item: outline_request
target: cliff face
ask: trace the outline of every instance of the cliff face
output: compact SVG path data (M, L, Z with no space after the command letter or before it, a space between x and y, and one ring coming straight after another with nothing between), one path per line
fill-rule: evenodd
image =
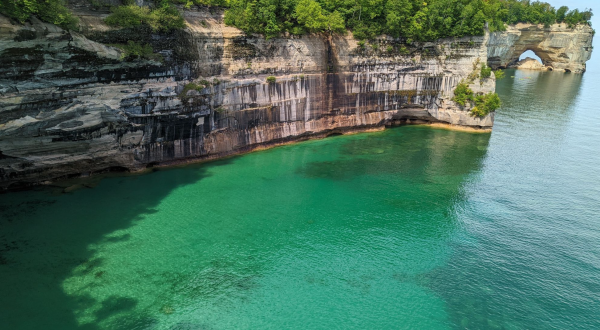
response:
M461 108L451 101L455 87L471 75L472 90L486 92L494 91L494 78L472 80L473 75L487 59L487 36L438 41L417 46L405 45L399 40L384 38L377 41L377 47L362 47L349 36L330 37L317 35L266 40L260 37L245 35L235 28L224 26L221 12L187 10L184 14L188 25L185 31L159 34L144 30L113 30L102 23L103 15L79 12L83 26L82 33L68 32L35 20L25 26L15 25L0 16L0 188L35 184L63 177L83 175L108 169L137 170L157 164L166 164L201 158L213 158L310 137L378 128L404 122L438 122L480 128L492 128L494 113L482 118L470 116L468 108ZM105 44L123 43L132 38L147 40L164 60L122 61L123 51ZM205 87L185 91L184 87L192 80ZM267 76L276 76L276 82L267 83Z
M542 61L548 69L553 70L581 73L585 71L586 63L591 57L592 49L593 29L588 26L579 25L572 29L563 24L555 24L546 29L542 25L522 24L514 26L509 26L506 31L490 33L488 48L488 61L490 66L494 68L500 67L505 68L516 63L522 53L531 49Z

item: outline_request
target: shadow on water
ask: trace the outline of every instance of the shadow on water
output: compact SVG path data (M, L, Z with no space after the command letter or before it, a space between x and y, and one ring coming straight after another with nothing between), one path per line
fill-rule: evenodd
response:
M419 256L405 256L392 271L399 272L406 265L420 273L431 267L425 259L456 227L452 205L464 199L463 186L481 168L491 134L475 134L414 126L397 128L381 132L310 142L301 146L289 146L243 157L237 165L220 174L217 186L210 185L211 198L191 199L176 205L161 205L167 196L183 198L196 191L195 184L185 195L170 194L180 187L193 184L207 177L210 165L161 171L148 175L106 179L96 188L55 196L39 192L7 194L0 197L0 245L1 250L0 279L4 286L0 301L0 321L11 329L29 329L44 324L46 329L100 329L109 324L111 329L146 329L164 325L159 317L177 311L179 319L172 329L210 329L227 312L217 304L224 291L233 292L224 299L245 295L256 287L263 261L270 268L273 256L300 243L318 247L325 242L333 243L324 252L335 251L325 258L349 258L345 264L363 259L368 268L385 269L385 258L340 254L348 247L361 249L363 244L374 244L373 239L385 246L380 253L397 253L395 248L410 244ZM103 254L96 246L120 249L140 237L122 231L136 226L160 208L169 212L182 221L163 227L161 219L153 218L157 226L143 238L151 241L136 251L145 256L134 265L114 268L119 261L141 257L127 250ZM344 275L345 281L336 282L340 270L325 262L316 263L310 258L297 270L301 279L305 273L313 283L323 280L316 274L311 274L310 269L324 267L321 274L332 274L325 279L341 290L367 290L374 281L364 274ZM198 320L198 313L185 314L187 308L217 308L216 317L209 322ZM212 216L202 225L185 218L191 213L207 212ZM124 292L132 276L142 292ZM391 248L385 234L393 232L395 246ZM104 281L123 281L128 283L106 287ZM398 272L394 286L406 277ZM185 210L180 206L191 202L195 206ZM143 301L148 295L153 304ZM280 306L271 306L272 310L281 310ZM213 164L226 164L230 159ZM296 168L296 176L289 174Z
M207 166L196 166L191 168L165 170L146 175L120 177L104 179L96 188L78 190L72 193L59 195L46 191L19 192L0 195L0 281L2 285L0 297L0 323L4 329L36 329L43 324L45 329L99 329L96 323L119 314L123 314L123 329L133 329L154 323L150 315L134 319L125 314L136 306L137 301L131 297L115 295L99 302L84 292L74 295L67 295L63 288L63 282L74 274L91 274L100 282L106 274L102 268L104 260L95 256L90 246L107 241L116 242L129 240L129 234L107 236L113 232L133 226L149 214L156 212L155 207L175 189L194 183L208 176ZM96 322L80 325L74 312L96 304L102 305L94 314ZM212 164L226 164L232 160L223 160Z

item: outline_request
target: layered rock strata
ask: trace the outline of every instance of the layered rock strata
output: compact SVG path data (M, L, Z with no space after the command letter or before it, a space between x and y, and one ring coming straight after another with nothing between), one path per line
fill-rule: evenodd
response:
M565 24L556 24L546 28L542 25L524 24L518 24L514 26L508 26L507 31L491 32L488 45L488 61L490 66L494 68L505 68L518 62L521 54L528 50L533 51L542 61L543 65L552 70L580 73L585 72L587 61L591 58L592 50L592 41L595 31L588 25L579 25L571 29Z
M373 129L404 122L436 122L479 128L492 128L494 113L482 118L471 116L469 110L452 102L453 91L460 81L469 81L474 92L494 92L495 78L479 80L476 74L480 65L488 60L487 36L446 40L418 45L405 45L402 40L383 37L369 45L360 45L350 36L329 37L324 34L266 40L259 36L247 36L237 29L223 25L222 12L205 10L185 10L184 15L188 25L184 31L157 33L147 30L114 30L102 23L103 14L82 11L77 13L82 23L81 33L69 32L34 19L26 25L16 25L0 15L0 188L27 186L62 178L110 170L136 171L150 166L225 156L267 146L332 134ZM149 43L161 59L123 60L124 52L108 43L125 43L131 39Z

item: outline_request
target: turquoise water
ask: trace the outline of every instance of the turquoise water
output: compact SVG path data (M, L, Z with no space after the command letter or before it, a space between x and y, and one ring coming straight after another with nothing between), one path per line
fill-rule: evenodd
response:
M504 103L491 134L476 134L409 125L380 132L336 137L296 144L211 163L157 171L152 174L106 178L96 186L58 195L52 191L33 191L0 195L0 324L2 329L596 329L600 328L600 211L600 114L597 110L593 71L584 75L509 71L497 88Z

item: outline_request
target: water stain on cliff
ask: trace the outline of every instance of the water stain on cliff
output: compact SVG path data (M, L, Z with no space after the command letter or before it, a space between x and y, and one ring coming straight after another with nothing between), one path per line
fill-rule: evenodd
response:
M15 184L28 185L117 166L134 171L155 163L166 164L205 158L215 158L312 137L322 137L334 132L367 130L397 122L435 122L489 129L493 124L493 113L482 118L469 115L470 106L460 107L451 101L454 88L475 71L478 63L498 64L510 56L512 37L518 33L534 35L547 53L551 47L559 55L555 61L574 72L582 68L591 51L585 46L567 59L560 54L572 54L563 28L553 27L541 34L533 27L494 33L484 36L439 40L433 43L407 45L404 40L387 38L374 41L379 47L362 47L349 35L309 35L267 39L254 35L247 35L224 25L221 10L204 9L183 12L190 28L172 32L156 32L147 27L102 31L85 19L81 35L61 30L49 34L37 33L33 39L29 29L7 22L2 34L10 37L0 50L3 54L0 67L0 113L0 152L7 157L0 158L0 186L3 190ZM129 40L151 45L162 61L139 58L122 60L122 53L107 43L125 43ZM485 94L494 90L494 78L473 81L472 89ZM569 32L583 47L591 42L591 31L579 28ZM533 39L522 37L515 45L530 48ZM190 81L201 87L185 90ZM272 74L276 81L265 81Z

